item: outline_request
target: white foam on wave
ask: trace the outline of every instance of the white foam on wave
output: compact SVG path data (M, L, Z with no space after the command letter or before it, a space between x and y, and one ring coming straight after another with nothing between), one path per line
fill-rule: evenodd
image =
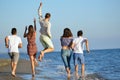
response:
M57 69L56 67L57 71L57 74L65 74L65 67L62 65L57 65Z
M85 72L86 75L90 74L94 74L94 72L90 72L86 71Z
M43 63L52 62L52 60L50 59L43 59Z
M43 59L43 61L42 62L38 62L40 66L39 67L42 65L43 66L47 64L47 63L51 63L53 61L50 59Z
M65 67L62 65L58 65L57 68L58 70L63 71L65 70Z
M26 80L30 80L31 78L31 74L23 74L25 75L21 75L22 78Z

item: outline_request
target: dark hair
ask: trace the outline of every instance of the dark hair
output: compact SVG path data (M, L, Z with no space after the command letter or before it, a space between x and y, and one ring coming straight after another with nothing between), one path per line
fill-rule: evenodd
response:
M46 13L45 16L45 18L50 18L51 14L50 13Z
M72 37L73 35L70 29L69 28L65 28L63 33L62 37Z
M83 31L81 30L77 32L77 35L78 37L83 35Z
M13 35L17 33L17 29L16 28L12 28L11 33Z
M34 30L33 25L29 25L28 32L28 34L31 38L33 36Z

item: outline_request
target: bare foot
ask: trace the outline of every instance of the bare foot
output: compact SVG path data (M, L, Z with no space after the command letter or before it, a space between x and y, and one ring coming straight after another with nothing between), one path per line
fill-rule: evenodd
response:
M85 77L83 76L81 76L82 80L85 80Z
M13 71L11 75L14 77L16 77L15 73Z
M38 61L36 59L34 60L35 66L38 66Z
M70 76L71 77L69 73L67 76L67 80L70 80Z
M68 73L67 76L69 78L72 76Z
M44 52L42 51L41 50L40 55L38 58L39 61L42 62L42 58L44 57Z
M36 72L32 73L32 77L35 77L35 73Z
M79 77L80 77L78 73L75 73L76 78L79 79Z

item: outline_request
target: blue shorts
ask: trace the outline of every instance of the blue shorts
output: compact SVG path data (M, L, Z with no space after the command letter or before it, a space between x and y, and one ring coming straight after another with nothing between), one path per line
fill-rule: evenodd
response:
M78 62L82 63L80 64L85 64L84 55L80 53L74 53L73 56L74 65L78 65Z

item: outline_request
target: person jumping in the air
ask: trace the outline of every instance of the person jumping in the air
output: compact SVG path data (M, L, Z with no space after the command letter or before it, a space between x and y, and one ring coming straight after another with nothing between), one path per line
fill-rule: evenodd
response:
M39 17L40 27L41 25L40 33L41 33L40 37L40 41L42 44L44 48L45 49L41 51L39 56L38 59L40 61L42 61L42 57L43 58L45 53L51 52L54 51L54 47L52 42L51 39L52 38L50 28L51 30L51 23L49 22L51 15L50 13L46 13L45 18L46 19L43 19L41 10L42 8L42 3L40 3L40 6L38 10Z

